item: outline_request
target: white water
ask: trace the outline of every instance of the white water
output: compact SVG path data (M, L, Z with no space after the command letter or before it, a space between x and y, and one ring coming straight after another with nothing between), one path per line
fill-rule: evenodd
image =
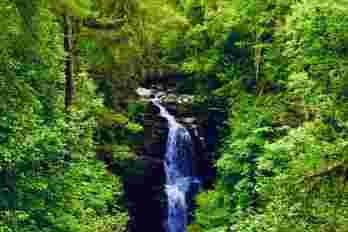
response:
M192 183L196 182L192 176L192 140L190 134L186 128L177 122L173 116L161 105L159 99L156 98L151 101L160 109L160 115L168 120L169 130L164 164L166 176L166 192L168 201L167 232L185 232L188 221L188 203L186 197L190 190Z

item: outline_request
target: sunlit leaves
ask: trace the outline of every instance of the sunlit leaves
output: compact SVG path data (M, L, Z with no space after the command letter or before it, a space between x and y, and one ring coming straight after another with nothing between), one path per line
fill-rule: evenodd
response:
M233 1L232 5L238 10L235 17L236 21L232 29L242 33L241 43L251 51L264 51L255 54L255 59L260 66L260 72L254 88L261 91L249 91L249 96L240 86L250 83L239 83L239 78L254 80L255 71L252 63L239 64L236 60L231 60L228 69L217 69L219 77L226 83L219 93L231 98L230 122L231 132L224 140L225 144L221 151L221 157L216 163L219 173L219 180L223 189L232 199L228 207L232 207L232 212L228 212L234 221L233 231L300 231L344 231L347 224L345 206L347 202L346 183L347 157L347 104L345 95L347 78L346 66L347 60L346 46L347 34L345 29L347 10L346 1L320 1L316 0L298 1ZM188 58L183 67L190 72L205 72L203 61L210 58L205 50L200 57L195 55ZM268 90L264 82L274 86L281 84L284 88ZM199 49L202 43L191 43ZM201 37L207 29L205 28L198 33ZM251 202L255 202L255 206L249 207ZM210 70L220 66L212 65ZM228 222L222 224L227 226Z
M77 86L78 91L76 105L69 116L65 115L63 109L64 86L63 63L64 59L63 46L63 35L56 17L47 9L46 1L35 1L35 11L22 1L16 1L21 15L17 14L15 6L12 2L2 1L0 5L2 32L0 38L0 144L0 193L1 197L0 224L0 231L19 231L26 232L35 231L56 232L60 231L89 232L103 229L108 232L125 229L128 218L122 207L113 203L123 195L120 180L107 174L105 167L101 162L95 160L95 149L93 137L96 125L95 114L102 104L102 100L97 98L94 85L88 78L85 72L81 72ZM90 13L86 11L89 6L79 1L52 1L60 15L66 11L82 17ZM35 24L35 41L31 43L33 35L29 32ZM31 24L22 24L22 17L25 22Z
M90 10L91 6L91 2L88 0L72 0L74 1L68 0L58 0L54 1L52 0L48 0L48 2L51 6L54 11L56 11L61 14L68 12L72 15L79 17L86 17L91 15L91 11Z

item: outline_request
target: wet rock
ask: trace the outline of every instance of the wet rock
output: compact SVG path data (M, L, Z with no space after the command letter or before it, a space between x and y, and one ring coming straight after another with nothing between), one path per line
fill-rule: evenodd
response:
M144 98L151 98L151 97L153 94L153 90L151 89L141 88L137 88L136 91L136 93L140 96Z
M173 88L169 89L168 88L167 92L172 94L175 93L176 90Z
M145 113L151 114L152 115L156 115L160 113L160 111L159 107L154 104L150 101L148 105L146 111L145 109Z
M178 100L180 102L186 104L193 104L194 100L194 96L190 95L181 95Z
M155 94L158 98L164 97L162 96L166 96L166 92L160 91Z
M182 122L186 124L190 124L188 125L195 123L196 122L196 118L192 117L185 117L187 118L182 118L181 121Z
M177 115L178 111L177 104L167 104L166 107L167 111L171 114L175 116Z
M163 104L174 104L172 103L181 104L193 104L194 100L194 97L190 95L176 95L172 93L167 94L169 95L162 95L160 98L160 99Z
M178 101L178 96L177 96L174 94L167 94L169 95L162 96L160 99L163 104L177 103Z

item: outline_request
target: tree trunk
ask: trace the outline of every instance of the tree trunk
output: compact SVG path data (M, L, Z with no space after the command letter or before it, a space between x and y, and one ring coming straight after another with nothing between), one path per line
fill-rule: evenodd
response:
M74 17L72 23L73 27L72 32L73 35L72 40L72 56L74 67L74 74L77 78L80 72L80 27L81 21L78 17ZM76 91L78 91L77 89Z
M64 16L64 39L65 61L65 81L66 79L65 88L65 110L68 111L68 110L71 105L72 104L75 93L74 74L74 70L73 49L73 32L72 17L70 16L66 13Z

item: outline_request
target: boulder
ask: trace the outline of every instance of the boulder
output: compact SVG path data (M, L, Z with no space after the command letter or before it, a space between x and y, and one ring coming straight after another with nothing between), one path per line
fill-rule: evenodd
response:
M153 90L151 89L142 88L138 88L137 87L136 92L140 97L147 98L151 98L151 97L153 94Z
M186 117L179 120L181 121L181 122L185 124L191 125L195 123L196 122L196 118L192 117Z

